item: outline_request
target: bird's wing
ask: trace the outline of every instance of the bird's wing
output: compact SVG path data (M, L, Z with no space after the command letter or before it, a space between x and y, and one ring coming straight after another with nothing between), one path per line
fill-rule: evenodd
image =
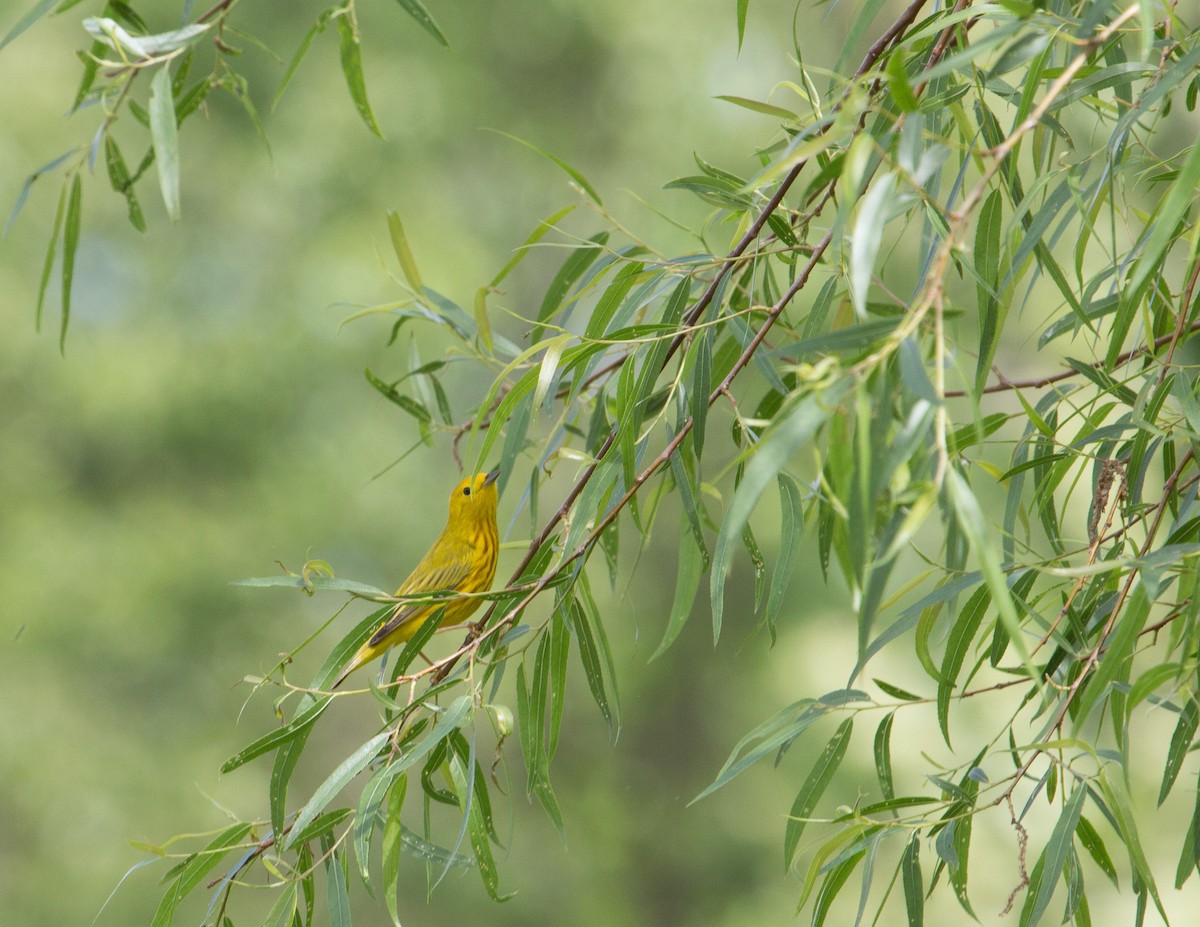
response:
M464 559L431 569L419 568L397 591L398 596L443 590L454 590L469 574L469 564ZM367 646L374 647L403 624L441 606L443 602L435 600L428 600L408 604L400 603L392 615L371 637ZM420 582L413 581L420 574Z

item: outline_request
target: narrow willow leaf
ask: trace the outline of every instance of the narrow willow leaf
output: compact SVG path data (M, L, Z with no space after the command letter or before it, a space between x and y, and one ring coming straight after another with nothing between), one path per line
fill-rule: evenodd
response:
M400 856L403 846L402 837L404 830L401 820L401 812L407 788L407 775L393 781L387 796L387 808L383 832L381 850L381 858L385 905L395 927L401 927L398 908L398 879Z
M980 341L976 367L975 386L976 392L983 390L989 375L1006 313L999 294L1001 253L1003 249L1002 225L1003 221L1003 195L997 188L989 194L980 210L974 245L974 257L980 324Z
M1148 225L1150 234L1134 269L1123 289L1132 296L1138 293L1151 276L1160 269L1165 253L1176 240L1177 226L1191 205L1200 182L1200 146L1192 145L1180 167L1170 187L1162 199L1153 219ZM1106 368L1114 368L1124 340L1122 336L1111 341L1106 359Z
M65 214L68 192L72 185L70 179L66 179L61 189L51 233L43 265L39 286L35 317L35 329L40 331L44 299L54 264L63 220Z
M61 319L59 345L61 352L65 351L65 342L69 325L75 261L81 226L81 209L82 187L80 174L75 173L71 182L70 191L67 203L63 233L63 250L61 268Z
M533 395L532 408L535 412L541 408L546 397L552 394L552 389L557 382L560 371L559 363L564 350L574 340L574 336L567 332L554 338L549 339L539 365L537 383Z
M957 521L977 558L999 614L1000 622L1016 650L1030 679L1041 679L1037 669L1033 664L1020 627L1020 620L1001 567L998 551L994 548L979 504L966 481L952 466L947 472L947 482Z
M603 716L608 723L611 732L614 718L605 687L599 654L592 629L582 608L578 607L571 608L572 623L579 649L580 659L584 667L585 677L594 699Z
M1144 586L1139 583L1130 595L1124 607L1124 612L1111 635L1097 667L1079 695L1075 715L1076 723L1081 724L1087 719L1098 702L1107 695L1113 682L1126 676L1133 649L1149 615L1150 605Z
M571 288L575 285L587 270L601 255L609 237L608 232L599 232L586 242L573 249L560 267L547 289L537 315L538 324L531 331L530 340L535 343L540 341L545 333L545 329L542 323L546 323L558 313Z
M833 902L850 875L865 855L865 850L855 853L828 871L815 900L812 921L812 927L822 927Z
M792 477L781 471L777 477L780 495L781 525L777 559L771 578L764 619L774 642L776 621L782 609L786 592L794 570L794 559L803 529L802 493L798 484Z
M895 798L890 749L890 741L895 712L894 711L887 714L881 721L877 728L874 739L874 756L877 775L881 791L887 801Z
M298 919L298 886L294 881L284 887L262 924L262 927L291 927L294 918Z
M706 329L694 338L692 352L695 356L692 382L690 386L691 412L693 425L692 438L695 452L698 457L703 453L709 397L712 386L713 367L712 346L715 335L711 329Z
M549 725L546 741L547 764L555 755L565 704L567 677L567 668L571 638L561 610L556 610L551 622L550 641L550 663L549 692L550 702Z
M736 13L737 19L738 47L738 52L740 55L744 37L747 13L749 4L749 0L737 0Z
M337 17L337 25L340 38L340 51L341 65L345 81L351 97L360 116L371 132L382 139L383 135L370 106L362 66L360 42L353 23L347 13Z
M391 242L405 278L413 290L420 290L422 286L421 278L398 212L390 209L387 213L387 221Z
M297 839L307 826L344 787L374 760L383 746L391 736L391 731L385 731L373 737L360 747L337 767L318 788L311 799L298 814L288 838L284 845L284 849L290 849L297 843Z
M556 228L558 223L576 208L574 204L570 204L540 221L537 227L529 235L520 247L516 248L513 255L490 282L490 286L494 288L529 254L533 246L539 241L550 231Z
M765 757L776 753L781 747L792 742L814 722L826 714L831 702L804 699L781 710L741 738L712 783L688 804L694 803L706 797L725 785L754 763Z
M979 629L991 598L990 589L982 584L972 595L960 612L951 630L937 680L938 684L937 706L939 723L946 743L950 747L949 725L949 705L965 656Z
M1190 752L1200 718L1200 707L1197 703L1197 698L1193 694L1184 705L1172 737L1158 797L1158 802L1160 806L1166 798L1178 776L1186 755Z
M712 606L714 642L719 638L722 621L724 587L734 551L733 540L739 537L766 486L779 475L794 452L813 436L828 417L848 388L849 380L842 380L825 390L822 394L805 397L790 410L780 425L773 429L761 443L746 468L745 475L730 503L717 538L710 575L710 593Z
M401 7L415 20L441 45L445 48L450 48L448 40L437 25L428 11L419 0L397 0Z
M144 216L136 194L136 190L117 142L110 134L105 134L105 160L112 189L126 198L129 221L138 231L145 232L147 228Z
M673 603L662 640L650 658L650 662L661 656L672 644L684 626L691 611L699 585L704 566L704 556L696 544L685 535L681 541Z
M345 807L321 813L302 830L298 831L293 830L293 836L289 837L296 843L302 843L320 838L329 833L340 823L353 813L353 809Z
M287 742L303 732L312 725L331 702L333 696L322 696L303 710L299 711L290 723L259 738L229 759L221 767L221 773L228 773L249 761Z
M1084 786L1076 786L1068 799L1052 832L1041 859L1042 867L1040 884L1035 891L1031 884L1028 898L1028 909L1022 911L1021 922L1022 927L1036 927L1052 899L1055 888L1066 865L1080 817L1087 790Z
M890 217L897 179L895 174L888 172L876 178L861 201L851 238L849 255L850 261L849 281L852 300L859 320L865 318L867 300L876 261L882 241L884 227Z
M620 268L590 314L585 331L585 338L592 339L600 338L605 335L609 323L622 305L630 291L644 270L644 263L635 261Z
M151 137L161 192L168 216L173 221L179 221L181 216L180 203L180 163L178 147L177 119L168 62L159 67L151 83L149 110Z
M490 129L498 134L526 147L549 160L569 175L582 190L598 205L603 206L602 201L597 192L581 173L561 159L536 145L517 136L495 129Z
M1154 879L1153 872L1145 855L1137 828L1136 819L1122 773L1110 776L1107 767L1100 772L1099 781L1101 791L1115 819L1117 828L1129 856L1131 866L1144 891L1148 891L1164 921L1169 922L1161 901Z
M1175 888L1180 890L1200 864L1200 817L1200 790L1197 790L1192 816L1184 838L1179 859L1177 865L1175 883Z
M872 678L876 685L887 694L899 699L912 702L918 701L922 701L923 697L912 692L878 678Z
M326 898L330 927L351 927L352 922L346 873L343 867L344 854L335 851L326 858Z
M62 0L39 0L0 40L0 50L5 47L58 5Z
M845 754L852 732L852 719L847 718L841 724L818 758L794 800L786 827L784 842L784 855L785 869L791 869L797 846L809 818L837 770Z
M320 13L313 25L305 35L289 63L272 100L271 110L275 109L299 66L309 50L315 37L324 31L333 17L338 12L338 7L330 7Z
M151 923L151 927L167 927L172 921L176 908L222 860L237 845L249 834L252 825L248 823L236 823L225 828L200 851L192 855L180 866L173 882L162 899Z
M717 95L715 98L742 108L787 122L795 122L798 118L796 113L785 108L757 100L735 95ZM767 221L778 218L774 213ZM771 222L772 227L775 228L775 223ZM794 245L794 241L787 243ZM788 228L785 224L782 228Z
M499 894L499 878L494 856L491 849L488 832L479 801L468 801L471 791L479 785L458 757L454 757L449 764L449 769L461 802L470 806L466 810L468 832L477 867L488 895L495 901L502 901L509 897Z
M900 865L906 908L908 927L923 927L924 922L923 918L924 910L923 905L925 894L919 858L919 835L915 834L906 846Z

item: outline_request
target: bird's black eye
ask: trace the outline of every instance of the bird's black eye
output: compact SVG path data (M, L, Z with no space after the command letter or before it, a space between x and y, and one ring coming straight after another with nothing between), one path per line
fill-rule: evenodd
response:
M464 487L463 490L463 494L467 496L471 495L471 491L470 487Z

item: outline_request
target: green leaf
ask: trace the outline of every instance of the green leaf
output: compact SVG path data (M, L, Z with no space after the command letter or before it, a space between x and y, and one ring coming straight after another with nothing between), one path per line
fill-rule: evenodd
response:
M1072 791L1056 823L1040 861L1042 865L1040 883L1036 886L1031 883L1024 908L1021 913L1020 927L1035 927L1039 922L1051 900L1072 848L1073 840L1080 818L1084 799L1088 792L1087 786L1077 785Z
M1200 834L1200 790L1197 790L1192 814L1177 865L1175 884L1177 890L1182 888L1200 863L1200 838L1196 835Z
M325 865L327 877L326 890L330 927L351 927L351 912L348 895L348 888L346 874L343 868L344 854L333 851L326 859Z
M582 190L598 205L603 206L602 200L589 182L575 169L558 157L544 150L538 146L519 137L496 129L489 129L497 134L516 142L548 159L569 175Z
M392 736L392 731L384 731L373 737L360 747L337 767L315 791L313 796L299 813L283 849L291 849L297 842L297 837L304 829L344 787L374 760L383 746Z
M830 709L854 700L867 699L867 694L851 689L846 689L828 693L818 700L803 699L784 708L741 738L712 783L688 804L693 804L722 787L754 763L793 741L815 721L824 716Z
M398 879L400 856L404 829L401 820L401 812L407 788L407 775L395 779L390 786L387 797L387 808L381 845L381 860L385 905L395 927L401 927L398 908Z
M406 280L414 290L420 290L422 286L419 272L402 225L402 221L397 211L389 210L387 214L388 228L394 251L397 257Z
M1129 855L1131 867L1144 890L1148 890L1165 922L1169 922L1158 893L1151 868L1145 855L1137 829L1136 819L1122 773L1110 777L1108 768L1103 768L1099 775L1099 784L1107 803L1113 814L1118 831Z
M777 561L771 577L764 619L774 641L775 637L775 623L784 603L785 594L794 570L794 560L803 529L802 494L798 483L791 477L781 471L777 477L780 494L781 523Z
M966 481L954 466L947 469L947 484L957 520L977 559L999 614L1001 624L1017 652L1031 681L1040 679L1037 668L1033 666L1021 629L1019 616L1005 580L1005 576L978 502Z
M1197 703L1197 699L1194 695L1185 702L1172 737L1158 797L1158 806L1163 803L1177 778L1186 755L1190 752L1200 718L1200 707Z
M441 45L445 48L449 48L450 44L427 10L418 0L397 0L401 7L411 16Z
M68 193L72 185L69 178L64 181L60 194L40 279L35 318L35 329L40 331L41 321L45 295L53 268L59 239L66 208Z
M63 252L61 270L61 320L59 346L61 352L65 351L65 342L69 324L75 260L81 225L81 176L76 172L72 180L67 204L63 234Z
M512 896L504 896L499 893L499 877L489 840L489 836L480 801L467 801L473 787L473 776L466 770L460 758L456 756L450 760L449 766L450 772L461 801L470 805L466 810L468 831L477 867L488 895L495 901L503 901Z
M291 927L294 918L298 916L298 886L296 882L292 882L285 885L262 924L262 927Z
M908 927L923 927L923 904L925 896L919 858L920 845L919 834L914 834L906 846L900 865L906 908Z
M812 922L813 927L822 927L833 903L842 887L865 854L865 850L855 853L838 864L828 871L815 900Z
M180 203L180 163L178 147L178 128L168 61L158 68L151 82L149 109L151 137L161 192L168 216L173 221L179 221L181 216Z
M821 394L809 395L797 403L759 445L745 470L745 474L730 503L717 538L710 575L710 593L712 606L714 642L719 638L722 623L724 586L732 559L735 539L739 538L766 486L779 475L791 457L823 424L849 387L850 381L845 379L825 389Z
M332 696L321 696L295 715L292 721L285 726L272 731L256 740L229 759L221 767L222 774L230 772L251 760L284 744L307 730L324 711L332 700Z
M306 576L281 574L267 577L255 577L230 581L229 585L255 588L280 587L329 591L342 591L354 593L368 598L379 597L386 597L390 594L374 586L355 581L321 576Z
M627 295L644 271L643 262L634 261L620 268L600 298L589 316L585 332L585 339L596 339L604 336L609 323L622 305Z
M543 324L551 319L559 310L572 286L576 284L586 271L601 255L609 237L608 232L600 232L584 243L573 249L561 266L546 291L537 315L538 325L533 328L530 334L530 340L535 343L540 341L545 331Z
M912 89L905 66L903 48L897 48L888 57L886 68L889 90L898 107L902 112L909 113L916 111L918 107L918 101Z
M989 194L980 210L975 236L974 255L980 325L980 341L976 367L975 388L977 393L983 390L989 375L1007 312L1007 302L1002 304L998 290L1000 286L1000 261L1003 248L1003 195L998 188Z
M59 4L62 0L39 0L0 40L0 49L4 48Z
M715 98L754 112L769 116L788 122L797 122L797 114L785 108L749 98L733 95L717 95Z
M791 868L799 841L809 818L837 770L845 754L852 732L852 718L847 718L841 724L818 758L794 800L786 827L784 843L784 855L785 869Z
M1119 887L1117 870L1098 832L1085 816L1080 815L1076 831L1076 837L1102 871L1115 887Z
M314 23L305 35L288 65L272 100L271 109L275 109L301 62L309 50L316 36L324 31L333 17L338 12L338 7L330 7L320 13Z
M888 713L878 725L874 739L874 755L876 770L881 792L888 801L895 798L893 777L890 752L890 741L895 712Z
M849 281L852 300L859 320L865 318L867 301L875 264L882 241L884 229L894 204L894 192L897 181L896 174L888 172L876 178L861 201L851 237L849 257L850 265Z
M1124 612L1114 629L1094 671L1078 697L1074 717L1077 724L1082 724L1090 715L1096 704L1107 694L1112 683L1126 674L1134 647L1149 615L1150 605L1144 585L1138 584L1133 590L1124 606Z
M222 860L235 847L249 834L252 825L248 823L235 823L225 828L199 852L192 855L178 868L178 874L160 902L151 923L151 927L167 927L171 924L176 908Z
M322 813L315 818L301 831L292 831L289 839L293 842L298 844L317 839L329 833L340 823L353 813L353 809L346 807Z
M340 38L340 51L341 65L346 84L352 99L363 121L373 134L382 139L383 134L375 118L369 102L362 68L361 49L355 27L347 12L337 17L337 25Z
M704 555L688 534L681 541L673 603L662 640L648 662L658 658L670 647L684 626L691 611L704 567Z
M745 30L747 12L749 4L749 0L737 0L736 14L737 18L738 48L739 55L742 48Z
M951 630L938 677L937 707L939 723L946 743L950 747L950 738L948 729L950 700L967 652L978 631L991 599L990 589L982 584L971 596L959 614Z
M1192 145L1171 186L1161 200L1152 220L1148 223L1149 235L1131 275L1122 289L1122 304L1105 359L1107 368L1114 368L1128 330L1141 299L1141 291L1152 275L1160 271L1166 251L1177 239L1177 228L1192 203L1200 183L1200 145Z

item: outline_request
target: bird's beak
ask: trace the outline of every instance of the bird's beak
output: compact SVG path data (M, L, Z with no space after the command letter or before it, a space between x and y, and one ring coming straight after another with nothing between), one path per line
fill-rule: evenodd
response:
M483 485L486 486L495 483L501 472L498 467L487 473Z

